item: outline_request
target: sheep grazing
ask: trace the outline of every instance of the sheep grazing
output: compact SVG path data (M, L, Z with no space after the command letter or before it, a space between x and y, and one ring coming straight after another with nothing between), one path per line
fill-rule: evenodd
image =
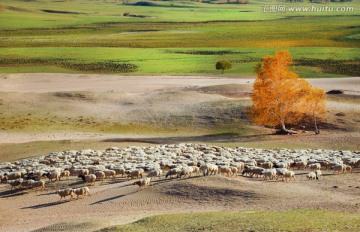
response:
M162 174L162 170L160 169L155 169L157 170L152 170L148 173L147 177L151 179L153 177L159 177L160 180Z
M333 174L335 174L335 172L339 173L337 174L344 173L346 167L344 167L346 166L342 164L338 164L333 166L332 166L331 170L332 169L334 170Z
M319 179L322 175L321 171L320 170L316 170L315 172L316 176L316 179L319 180Z
M109 177L114 179L116 175L116 171L112 170L106 170L102 171L105 173L105 178Z
M291 181L291 179L295 180L295 172L291 171L284 171L282 175L282 179L283 181L287 181L287 180Z
M83 187L79 188L73 189L73 192L77 195L77 199L79 199L79 196L86 196L86 193L89 197L90 195L90 191L88 187Z
M7 180L14 180L18 179L22 177L21 174L21 172L13 172L9 173L5 173L3 176L4 179Z
M116 173L116 175L122 175L122 178L126 173L125 174L126 170L123 168L113 168L112 171L113 169Z
M169 170L166 175L165 178L169 178L168 177L172 178L172 176L177 175L179 174L177 173L181 172L181 169L180 168L173 168Z
M39 181L35 181L31 183L30 188L41 188L43 190L45 187L45 181L41 180Z
M185 179L186 175L187 176L191 177L191 175L193 171L192 167L184 167L184 169L183 167L179 173L178 171L177 177L181 179L182 177L183 175Z
M59 182L61 177L66 177L68 180L70 176L70 171L66 170L65 170L60 173Z
M70 188L66 188L68 189L61 189L56 191L56 195L57 193L60 197L60 200L59 201L63 200L62 199L63 197L66 202L66 197L69 196L70 196L70 200L74 198L73 197L74 190Z
M238 170L238 168L236 167L230 167L232 174L233 175L237 176Z
M86 183L90 183L91 186L92 184L95 185L96 177L96 175L92 174L88 174L90 175L79 175L78 178L80 178Z
M20 187L25 188L31 188L32 184L36 181L35 180L29 179L30 180L25 180L21 183Z
M139 180L134 182L133 185L138 185L139 187L137 191L141 188L145 188L149 186L150 184L151 179L149 178L143 178L145 179L141 179Z
M275 178L277 173L276 169L265 169L262 173L262 174L264 178L264 180L268 180L267 179L271 180Z
M193 173L199 175L200 175L201 171L200 173L200 168L196 166L191 167L193 168Z
M28 180L40 181L42 176L40 174L40 176L36 174L31 172L32 173L29 173L25 175L24 176L25 179Z
M298 171L300 169L305 169L307 165L307 162L305 161L298 161L294 163L294 166L297 167Z
M16 187L19 187L23 181L24 180L20 178L18 179L12 180L8 180L7 183L11 186L11 190L16 189Z
M261 164L261 167L265 169L272 169L273 165L273 163L271 162L265 162Z
M352 167L350 165L346 165L345 163L344 167L345 166L344 171L345 172L343 173L348 172L352 173Z
M232 169L229 167L224 166L220 166L218 169L219 174L221 174L229 176L233 174Z
M258 177L261 175L262 175L262 174L265 169L264 169L260 167L256 167L250 166L246 168L245 168L242 174L242 175L249 174L249 176L252 178L255 174L257 178Z
M321 168L321 164L319 163L312 163L314 164L309 164L308 167L310 170L320 170Z
M213 164L205 164L203 168L203 174L204 176L211 175L216 175L218 173L219 169L217 165Z
M135 169L127 171L126 170L127 177L128 179L132 178L130 179L138 178L142 178L144 174L144 170L140 168L141 169Z
M55 181L60 180L60 172L54 171L56 172L52 172L44 173L43 176L44 178L45 176L52 182L55 178Z
M310 172L306 175L307 179L307 180L311 180L318 179L316 177L316 173L314 172Z
M94 175L96 176L96 180L102 180L106 178L106 174L102 171L95 171Z

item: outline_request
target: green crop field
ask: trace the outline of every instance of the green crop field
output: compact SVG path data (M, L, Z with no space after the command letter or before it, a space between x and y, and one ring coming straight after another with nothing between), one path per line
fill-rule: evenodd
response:
M360 52L360 26L359 1L327 3L326 6L347 8L352 6L352 11L290 12L290 7L313 7L322 8L325 4L295 3L288 3L284 1L251 1L247 4L228 4L224 1L210 1L206 3L187 1L87 1L83 0L53 1L49 0L17 1L3 0L0 4L0 73L44 72L77 73L116 73L130 75L136 74L211 75L221 75L215 68L216 60L227 59L233 62L233 68L224 75L254 75L253 66L263 57L277 50L284 49L290 50L294 56L297 72L304 77L320 77L359 76ZM287 12L262 12L272 5L284 5Z

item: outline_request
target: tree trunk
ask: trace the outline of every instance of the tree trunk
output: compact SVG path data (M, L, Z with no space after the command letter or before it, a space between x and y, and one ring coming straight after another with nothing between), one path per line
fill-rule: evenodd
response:
M288 130L286 127L284 122L281 122L281 131L286 133L287 134L296 134L297 132L292 130Z
M222 69L222 74L224 74L224 69Z
M320 134L320 132L317 126L317 119L316 114L314 114L314 118L315 130L315 134Z

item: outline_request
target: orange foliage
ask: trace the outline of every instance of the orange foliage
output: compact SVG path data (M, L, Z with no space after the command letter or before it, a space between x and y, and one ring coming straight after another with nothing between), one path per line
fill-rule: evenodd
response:
M281 128L284 131L291 132L285 128L287 124L297 124L306 117L310 117L325 112L324 99L324 91L320 89L314 88L304 79L299 79L298 75L291 70L293 62L289 51L277 51L274 56L266 56L258 67L256 67L257 73L257 78L254 84L251 96L253 103L250 112L250 117L254 123Z

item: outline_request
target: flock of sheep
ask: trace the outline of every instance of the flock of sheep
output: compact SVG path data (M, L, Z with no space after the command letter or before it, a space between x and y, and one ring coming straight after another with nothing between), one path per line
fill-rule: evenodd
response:
M234 148L229 148L196 144L178 144L174 145L160 145L152 147L141 147L133 146L122 149L114 147L101 151L88 150L56 152L40 157L24 159L13 162L0 163L0 182L9 184L12 189L44 189L46 184L44 178L51 182L77 175L85 184L95 185L96 181L107 179L113 179L120 176L129 179L138 179L133 184L145 189L149 186L152 178L161 178L166 171L165 177L185 178L194 175L213 175L220 174L230 176L242 175L252 177L262 177L266 180L282 179L284 181L295 180L295 169L306 169L310 171L306 176L308 180L319 179L321 175L321 169L327 169L339 174L352 171L352 168L360 168L360 152L313 149L290 150L286 149L275 149L269 150L238 147ZM55 192L60 196L60 201L68 196L72 199L75 194L77 198L81 196L90 195L90 189L85 186L80 188L73 188L60 189Z

